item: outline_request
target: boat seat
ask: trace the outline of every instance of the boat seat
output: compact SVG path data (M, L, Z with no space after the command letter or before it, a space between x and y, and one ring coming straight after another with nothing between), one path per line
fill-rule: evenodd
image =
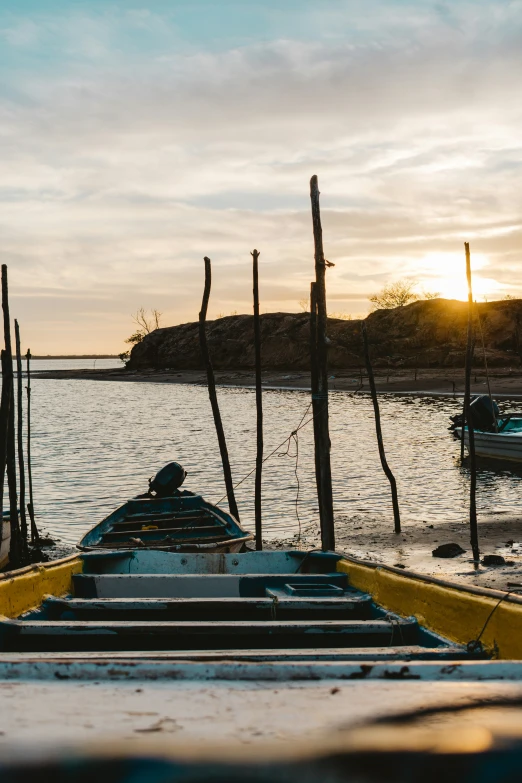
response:
M213 516L209 511L203 510L182 511L174 512L171 510L167 512L156 512L152 510L146 513L127 514L124 519L130 522L140 522L149 520L153 517L158 520L179 519L183 520L204 518L208 517L212 518Z
M163 528L143 529L139 528L127 530L121 529L108 531L102 535L102 540L114 539L115 540L128 540L128 533L134 533L141 538L148 538L160 535L183 535L183 541L190 543L191 539L187 537L187 533L192 528L174 527L169 528ZM221 524L200 528L194 528L197 532L199 537L207 536L211 537L224 532L224 528Z
M73 575L73 584L75 596L79 598L127 598L236 597L266 597L266 588L283 588L287 583L306 585L329 583L346 589L348 585L346 575L341 573L326 574L248 574L244 575L220 574L193 575L189 574L77 574Z
M337 647L367 647L400 644L414 644L418 642L419 626L414 618L400 618L396 616L390 619L354 621L348 620L292 621L288 620L254 621L165 621L161 622L133 621L121 622L18 620L6 620L0 623L0 646L3 651L26 649L50 650L101 649L208 649L296 647L309 648L331 647L333 640Z
M117 620L260 620L283 619L303 620L334 619L371 619L374 615L371 597L365 594L346 593L339 587L341 597L294 597L286 595L275 602L271 597L251 598L172 598L168 599L146 598L74 599L48 598L43 602L42 609L48 620Z
M193 516L183 518L178 516L172 516L164 518L152 517L145 518L139 521L127 519L112 523L112 530L141 530L144 525L156 525L159 527L168 526L175 522L180 529L189 529L192 527L203 528L209 526L214 526L217 522L216 517L209 515L197 517Z

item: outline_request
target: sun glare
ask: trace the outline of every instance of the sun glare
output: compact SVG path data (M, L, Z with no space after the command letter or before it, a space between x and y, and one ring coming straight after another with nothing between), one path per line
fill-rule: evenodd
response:
M429 292L439 292L441 297L463 300L467 300L467 286L464 252L460 253L429 253L418 264L416 273L418 277L421 288ZM480 270L488 267L490 260L483 254L472 254L471 259L473 295L474 299L482 299L490 297L495 297L502 288L501 284L491 278L481 276Z

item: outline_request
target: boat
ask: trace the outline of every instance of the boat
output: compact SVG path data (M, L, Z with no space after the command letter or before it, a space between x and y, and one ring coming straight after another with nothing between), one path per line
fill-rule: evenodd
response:
M471 404L473 414L475 452L477 456L494 459L522 462L522 415L515 413L500 415L498 407L486 394L473 397ZM463 437L465 446L469 451L469 429L464 423L462 414L450 417L453 423L450 428L460 441Z
M246 531L231 514L204 500L202 496L186 490L178 490L186 476L186 470L175 461L162 468L150 482L148 492L126 502L88 532L80 541L78 548L82 550L102 549L119 550L140 548L190 552L207 551L230 553L241 551L254 535Z
M481 588L469 588L339 553L287 550L234 553L162 551L148 548L88 551L0 576L0 689L10 709L3 712L0 738L0 773L7 783L23 779L69 781L81 766L86 778L95 775L100 780L382 781L382 769L395 770L395 780L432 780L427 771L459 768L475 776L495 748L513 763L522 693L522 596ZM485 728L485 713L495 707L491 731ZM504 770L502 755L490 769Z

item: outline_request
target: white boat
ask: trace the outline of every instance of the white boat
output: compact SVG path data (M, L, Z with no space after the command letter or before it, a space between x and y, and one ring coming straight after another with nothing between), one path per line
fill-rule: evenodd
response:
M498 431L474 430L475 452L478 456L497 459L522 462L522 417L511 417L507 419L498 418L497 423ZM464 442L469 451L469 432L467 427L464 427ZM455 432L460 440L462 437L462 427L456 427Z

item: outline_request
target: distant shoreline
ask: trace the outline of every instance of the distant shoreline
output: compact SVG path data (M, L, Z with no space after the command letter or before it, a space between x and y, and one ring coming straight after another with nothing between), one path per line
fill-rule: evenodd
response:
M79 360L83 359L87 360L94 359L117 359L119 355L94 355L90 354L84 355L31 355L31 360L57 360L72 359Z
M404 395L461 397L464 391L463 370L450 371L435 369L418 370L416 380L412 370L402 370L387 374L376 374L377 392ZM201 370L149 370L135 371L122 368L50 370L38 371L38 379L84 380L195 385L207 385L206 373ZM265 370L262 375L264 389L274 389L304 391L310 391L310 377L307 371L275 371ZM517 398L522 395L522 374L510 372L509 368L495 368L490 374L491 391L494 396ZM368 378L361 379L358 370L331 371L329 385L331 391L369 393ZM238 371L224 370L215 372L217 386L245 388L254 387L254 371L242 370ZM477 371L472 377L472 394L487 393L486 375Z

